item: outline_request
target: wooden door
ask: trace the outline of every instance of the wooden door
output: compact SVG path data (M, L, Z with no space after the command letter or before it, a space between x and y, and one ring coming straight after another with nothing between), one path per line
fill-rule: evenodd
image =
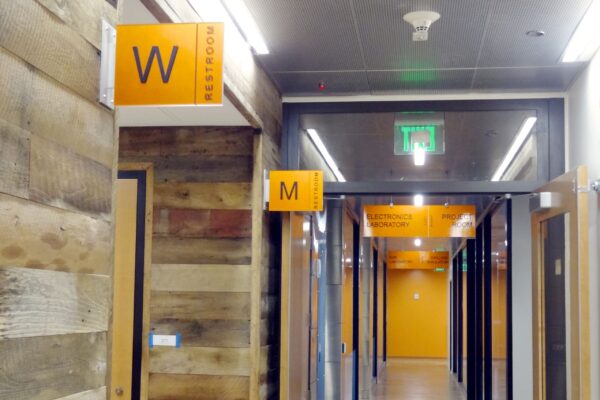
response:
M532 199L533 290L534 400L572 399L590 400L589 288L588 253L588 223L587 174L584 166L577 169L555 179L537 190L535 196L545 196L549 201L544 207L538 206L540 200Z

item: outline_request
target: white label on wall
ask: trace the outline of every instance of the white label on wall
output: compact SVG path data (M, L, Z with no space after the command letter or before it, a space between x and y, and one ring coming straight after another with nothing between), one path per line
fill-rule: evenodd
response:
M172 335L160 335L150 334L150 348L155 346L176 347L180 347L181 342L181 338L180 334Z

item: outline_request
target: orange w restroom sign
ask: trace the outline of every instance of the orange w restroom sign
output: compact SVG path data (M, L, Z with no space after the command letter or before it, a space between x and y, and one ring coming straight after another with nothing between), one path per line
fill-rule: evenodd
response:
M121 106L136 105L211 105L222 104L223 82L223 42L224 30L223 23L202 23L193 24L121 25L117 27L115 82L115 105Z

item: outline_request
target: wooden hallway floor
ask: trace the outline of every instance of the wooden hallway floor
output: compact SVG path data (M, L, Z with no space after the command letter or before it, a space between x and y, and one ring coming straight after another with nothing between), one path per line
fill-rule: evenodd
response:
M372 387L372 400L466 400L466 392L463 386L455 381L447 367L447 360L411 359L392 358L387 360L387 365L377 384Z

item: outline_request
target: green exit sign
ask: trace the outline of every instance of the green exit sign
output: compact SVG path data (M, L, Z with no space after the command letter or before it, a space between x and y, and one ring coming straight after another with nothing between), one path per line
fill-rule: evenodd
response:
M415 149L420 148L424 149L427 154L444 154L444 120L443 113L402 113L396 118L394 126L394 155L412 155Z
M424 148L426 152L432 153L436 151L436 125L420 125L404 126L400 125L399 128L402 134L403 146L403 152L408 153L412 152L415 148L420 147ZM423 132L428 137L428 141L423 142L417 139L416 132L420 133L419 139L423 136Z

